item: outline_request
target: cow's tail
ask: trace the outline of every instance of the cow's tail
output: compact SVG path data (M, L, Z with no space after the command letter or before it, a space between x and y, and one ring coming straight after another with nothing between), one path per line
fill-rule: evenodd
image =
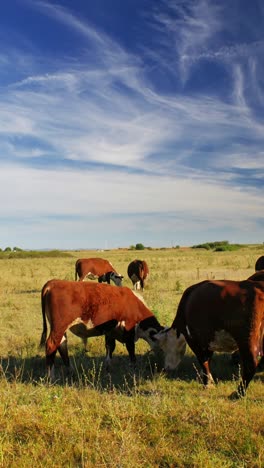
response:
M43 329L40 341L40 347L44 347L45 343L46 343L47 333L47 329L46 310L46 304L47 296L49 289L46 284L42 289L41 294L41 301L42 315L43 325Z
M202 284L206 282L208 280L206 280L197 284L197 283L187 288L184 292L179 303L175 319L174 320L171 327L172 328L176 329L177 333L178 338L180 334L185 332L186 330L186 305L188 301L190 296L194 290Z
M76 262L75 269L75 282L77 280L77 276L78 262Z

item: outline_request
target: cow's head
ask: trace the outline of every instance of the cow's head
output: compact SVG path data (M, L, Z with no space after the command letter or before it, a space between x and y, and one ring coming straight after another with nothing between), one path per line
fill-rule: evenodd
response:
M186 349L186 341L184 335L180 334L178 338L177 331L172 328L165 328L165 329L156 334L153 338L158 344L164 353L164 366L166 370L171 370L176 369L183 357L185 353Z
M159 332L164 329L159 323L156 317L152 316L145 319L138 323L135 327L135 342L140 338L145 340L148 343L152 349L155 348L158 344L158 342L155 337L158 333Z
M113 271L108 271L110 272L105 273L97 278L99 283L105 282L110 283L110 279L116 286L122 286L122 281L124 277L121 275Z
M124 277L121 275L115 272L111 272L110 275L110 280L112 280L115 285L118 286L122 286L122 281Z

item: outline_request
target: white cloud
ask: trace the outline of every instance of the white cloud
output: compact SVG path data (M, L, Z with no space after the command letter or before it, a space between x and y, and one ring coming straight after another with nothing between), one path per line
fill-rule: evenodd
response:
M257 188L236 181L237 170L254 170L260 179L263 171L263 125L252 107L250 90L264 100L260 80L261 65L257 57L247 62L250 48L247 44L230 47L211 47L216 33L223 29L221 10L210 2L203 0L198 2L182 2L179 21L179 3L169 2L171 15L156 13L162 50L157 47L147 54L147 45L141 49L161 67L167 64L175 82L191 77L193 63L206 57L231 66L225 76L226 87L225 91L183 93L179 94L173 87L168 91L154 83L142 56L135 56L108 36L57 4L42 2L29 2L33 7L49 16L49 21L59 21L70 33L83 37L82 55L75 58L63 57L58 60L33 54L37 49L11 51L12 57L19 57L19 61L8 59L9 50L1 53L0 60L3 69L11 73L9 83L0 89L0 152L2 159L0 177L0 193L5 202L0 209L0 215L6 219L20 219L15 232L26 238L31 228L30 242L49 242L66 232L65 242L84 242L86 233L91 231L96 241L96 231L104 230L106 217L109 224L109 238L113 235L116 243L126 237L132 243L136 232L143 232L157 242L161 235L168 240L169 231L181 231L184 240L186 228L194 233L224 227L238 231L256 233L258 220L262 220L262 198ZM34 167L40 159L42 171L29 166L34 157ZM88 171L86 163L92 163L93 170ZM75 170L67 169L70 161Z

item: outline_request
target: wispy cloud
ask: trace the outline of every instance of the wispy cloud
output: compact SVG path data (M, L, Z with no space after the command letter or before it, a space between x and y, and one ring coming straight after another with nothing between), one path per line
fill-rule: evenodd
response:
M142 55L131 51L75 12L53 3L31 0L26 3L43 18L66 29L68 33L82 38L81 51L76 58L70 51L59 58L47 54L41 58L36 44L26 48L13 48L0 51L0 63L6 75L5 81L0 81L0 132L1 196L7 193L10 180L15 188L1 208L1 214L7 219L24 218L35 232L39 234L38 222L44 230L42 219L51 219L58 232L68 226L68 218L74 217L74 232L86 231L90 221L99 228L100 218L109 216L109 230L114 233L120 230L119 240L123 243L135 234L133 217L138 216L137 224L139 230L147 217L146 239L152 230L153 242L170 235L161 227L164 223L173 230L198 227L203 230L212 222L216 229L226 225L233 230L257 231L258 220L263 218L261 185L255 182L263 176L263 125L256 101L263 102L262 71L261 55L263 44L261 39L227 45L221 38L221 33L231 28L229 22L225 22L225 4L220 6L206 0L182 2L161 2L147 21L157 32L155 49L147 40L140 48ZM149 57L164 73L170 70L171 87L158 86L158 77L152 75L147 61ZM207 76L208 60L222 68L223 80L214 86ZM196 76L202 76L204 81L200 88L196 83ZM252 57L251 53L254 43L257 49ZM198 63L203 75L197 74ZM9 59L18 55L19 61ZM24 223L21 232L26 229Z

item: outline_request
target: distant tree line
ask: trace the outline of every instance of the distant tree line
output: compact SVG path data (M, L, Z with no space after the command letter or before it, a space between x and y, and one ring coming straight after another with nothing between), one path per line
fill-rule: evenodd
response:
M0 249L0 259L13 258L30 258L63 257L69 257L73 256L69 253L58 250L49 250L45 251L31 250L24 250L18 247L10 248L12 247L7 247L4 249Z
M193 249L198 249L198 248L202 249L211 250L216 252L223 251L232 251L237 250L245 246L241 244L230 244L228 240L224 240L222 241L209 242L192 246Z

